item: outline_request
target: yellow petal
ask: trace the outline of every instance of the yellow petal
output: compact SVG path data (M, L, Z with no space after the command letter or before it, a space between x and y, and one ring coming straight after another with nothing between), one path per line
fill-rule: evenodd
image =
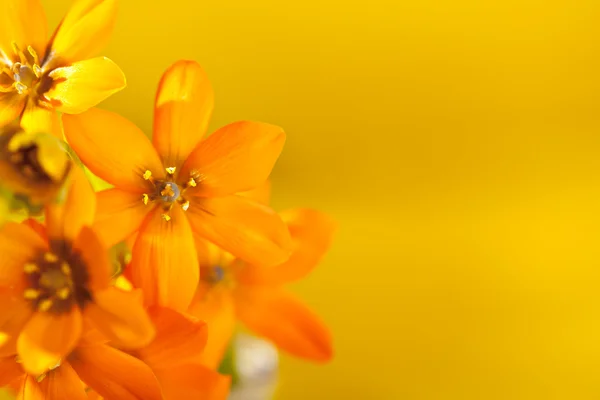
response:
M29 133L43 133L50 134L62 140L63 138L63 128L60 116L55 110L50 110L39 106L30 101L26 107L21 118L21 126L23 130Z
M46 312L35 312L23 329L17 341L17 351L23 362L23 368L30 373L38 375L43 373L50 367L69 354L75 346L81 335L82 329L82 317L78 307L74 307L70 312L62 314L54 314Z
M132 349L146 346L153 340L155 333L154 327L149 317L138 298L136 293L132 292L128 292L112 287L104 290L94 293L94 302L87 305L84 311L86 319L115 344L120 347Z
M15 93L0 93L0 126L4 126L9 124L17 119L22 113L25 107L26 101L26 97Z
M57 29L52 40L48 68L52 67L57 63L71 63L90 58L98 54L108 43L115 21L117 9L117 0L78 0L73 5Z
M180 167L193 149L205 134L214 105L214 96L212 88L206 74L197 62L181 60L173 64L164 74L161 80L155 103L153 143L162 159L165 166L171 166Z
M54 69L49 75L56 83L45 95L49 100L56 101L55 109L60 112L71 114L77 114L83 112L99 103L126 86L125 76L119 67L112 61L104 56L77 62L64 67Z
M28 46L32 46L38 54L41 60L46 45L47 37L47 20L42 6L40 0L2 0L2 11L0 14L0 56L3 51L9 58L13 59L13 55L12 42L15 42L21 50L26 52Z

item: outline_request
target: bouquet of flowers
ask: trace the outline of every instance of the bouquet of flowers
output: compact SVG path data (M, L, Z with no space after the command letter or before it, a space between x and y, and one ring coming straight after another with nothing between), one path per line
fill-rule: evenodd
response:
M285 132L277 126L251 121L234 122L206 136L214 95L207 75L198 63L188 60L177 61L164 72L156 93L152 139L121 115L94 107L126 86L125 75L112 60L98 55L108 39L116 14L117 0L77 0L52 35L47 36L44 12L38 0L3 0L0 18L0 183L1 187L0 270L0 386L20 399L75 399L143 400L216 399L256 399L244 389L259 356L270 377L276 367L276 353L270 346L310 361L325 362L332 358L332 338L326 326L311 310L285 290L285 285L303 278L317 265L330 246L335 225L326 214L303 207L276 213L269 205L270 190L269 175L284 146ZM266 342L235 335L239 322Z

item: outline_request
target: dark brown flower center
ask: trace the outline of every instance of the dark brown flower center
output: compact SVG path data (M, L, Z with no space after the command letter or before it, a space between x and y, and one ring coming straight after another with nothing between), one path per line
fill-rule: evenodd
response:
M33 308L39 311L57 313L57 314L69 312L75 306L82 308L93 299L88 287L89 277L87 267L79 253L73 250L70 243L63 241L53 241L51 245L51 251L40 253L32 260L24 265L24 273L27 287L24 291L24 298L31 302Z

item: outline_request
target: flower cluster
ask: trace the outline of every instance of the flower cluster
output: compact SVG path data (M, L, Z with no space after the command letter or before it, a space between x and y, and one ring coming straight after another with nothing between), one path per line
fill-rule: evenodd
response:
M97 55L108 39L116 12L116 0L77 0L48 40L44 12L38 0L3 0L0 30L0 176L5 209L0 235L0 386L16 392L19 399L93 399L139 400L226 399L230 390L230 377L218 371L239 322L291 355L319 362L332 358L331 337L325 325L304 305L283 289L286 284L305 277L318 263L330 245L335 223L319 211L302 208L276 213L269 205L270 190L269 175L285 143L285 133L278 126L242 120L205 135L213 107L213 92L204 70L194 61L177 61L164 72L156 93L152 140L124 117L94 106L126 86L123 72L112 60ZM96 193L90 180L100 178L110 187Z

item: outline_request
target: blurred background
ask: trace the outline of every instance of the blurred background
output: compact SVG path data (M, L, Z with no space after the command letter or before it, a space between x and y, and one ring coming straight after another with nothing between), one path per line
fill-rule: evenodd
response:
M127 74L129 87L101 106L120 112L150 134L154 95L159 78L168 65L180 58L196 59L205 67L217 94L212 129L236 120L253 119L281 125L288 133L287 145L274 173L274 205L279 209L298 206L316 207L332 214L340 226L334 247L321 266L308 279L292 288L327 320L335 336L336 359L321 367L283 356L277 399L600 399L600 129L600 4L593 0L410 0L331 1L217 0L142 1L122 0L114 38L104 54L117 62ZM44 0L50 21L54 27L69 7L71 0Z

